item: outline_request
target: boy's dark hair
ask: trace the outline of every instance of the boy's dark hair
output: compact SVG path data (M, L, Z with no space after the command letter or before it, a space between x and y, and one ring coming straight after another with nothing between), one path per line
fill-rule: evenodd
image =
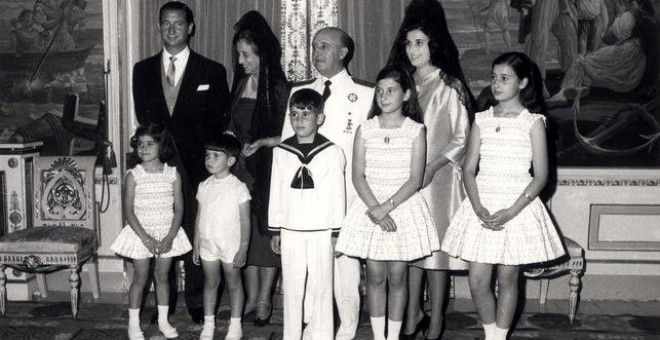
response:
M205 143L204 148L206 150L210 150L223 152L229 156L238 159L241 152L241 146L240 142L233 134L229 133L224 133L218 136L212 137Z
M195 35L196 27L194 20L194 15L192 11L185 3L178 1L170 1L161 6L159 13L159 24L162 19L164 11L183 11L185 15L186 22L193 25L193 29L186 39L189 41Z
M403 103L402 110L403 115L419 123L422 123L422 110L418 101L418 97L413 78L411 74L403 67L398 65L393 64L387 66L380 71L376 79L377 82L384 79L391 79L400 85L404 92L409 90L411 94L409 99ZM376 94L373 99L372 108L368 118L372 118L375 116L379 116L382 112L381 108L377 105Z
M138 126L135 133L130 140L130 146L134 149L133 153L138 163L142 162L137 153L137 149L139 137L146 136L152 137L159 146L159 160L164 163L170 160L173 156L176 148L170 131L161 123L150 123Z
M323 113L324 107L324 102L322 96L317 92L311 89L308 88L295 91L291 97L289 105L290 109L294 108L302 110L309 110L317 114Z
M520 91L519 95L521 104L529 110L529 111L546 115L547 109L543 95L543 80L538 66L525 54L521 52L506 52L497 57L493 62L491 68L492 69L497 65L507 65L511 67L520 81L527 77L528 83L526 87Z

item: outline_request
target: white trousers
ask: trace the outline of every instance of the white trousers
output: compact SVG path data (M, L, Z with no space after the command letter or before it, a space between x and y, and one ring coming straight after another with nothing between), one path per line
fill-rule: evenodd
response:
M307 325L306 335L315 340L332 340L334 327L332 297L333 257L333 250L330 230L309 232L301 232L281 229L281 250L284 315L283 340L300 340L302 336L303 310L303 301L305 300L305 310ZM305 299L306 291L310 296Z
M355 338L359 320L360 298L359 290L361 266L359 260L345 256L335 258L334 265L335 274L334 277L334 291L335 299L341 324L337 332L336 340L347 340Z

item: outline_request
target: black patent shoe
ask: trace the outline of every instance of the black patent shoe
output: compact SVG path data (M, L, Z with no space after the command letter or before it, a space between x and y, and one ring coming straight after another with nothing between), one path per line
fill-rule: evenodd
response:
M418 322L415 328L415 331L411 334L405 334L401 333L399 337L400 340L414 340L419 333L425 334L428 329L430 325L430 317L426 314L424 314L423 318Z

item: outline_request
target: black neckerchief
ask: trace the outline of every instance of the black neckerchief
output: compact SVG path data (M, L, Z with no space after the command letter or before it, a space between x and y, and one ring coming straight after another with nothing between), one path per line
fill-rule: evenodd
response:
M309 189L314 188L313 176L307 165L311 162L313 158L326 148L330 147L333 143L323 136L317 133L312 143L306 144L300 144L296 136L287 139L277 146L276 146L297 156L300 161L303 165L297 170L291 183L291 188L298 189Z

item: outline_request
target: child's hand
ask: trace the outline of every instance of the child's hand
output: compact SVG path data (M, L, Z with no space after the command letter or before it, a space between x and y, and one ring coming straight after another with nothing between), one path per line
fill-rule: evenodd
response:
M239 249L235 255L235 256L232 263L234 267L235 268L239 268L243 267L246 263L247 251L247 247L244 249Z
M390 211L388 207L384 204L381 204L377 206L372 208L370 208L367 212L367 213L372 222L376 224L380 224L384 218L388 215Z
M272 251L276 254L281 255L281 249L280 236L276 235L271 237L271 247Z
M386 232L396 232L397 229L396 224L392 218L388 215L387 215L378 223L382 230Z
M171 250L173 241L175 236L166 235L159 243L158 249L159 253L159 254L163 254L167 253Z
M490 220L490 223L495 226L499 226L501 228L499 229L504 229L504 224L505 224L515 217L515 214L510 210L512 209L506 208L508 209L504 209L500 210L493 214Z
M142 239L142 241L146 248L153 254L158 254L158 246L159 242L152 237L148 235L146 237Z
M197 266L201 265L199 248L197 245L193 247L193 251L192 258L193 264L197 265Z

